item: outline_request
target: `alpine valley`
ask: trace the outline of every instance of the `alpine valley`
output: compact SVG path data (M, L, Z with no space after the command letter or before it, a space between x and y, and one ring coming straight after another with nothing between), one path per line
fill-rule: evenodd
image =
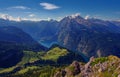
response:
M12 21L8 19L0 19L0 77L120 77L120 22L118 21L113 21L105 20L94 18L90 18L86 19L82 17L79 15L70 15L72 16L67 16L58 21L52 19L48 21L47 20L37 21L30 21L26 20L18 21Z

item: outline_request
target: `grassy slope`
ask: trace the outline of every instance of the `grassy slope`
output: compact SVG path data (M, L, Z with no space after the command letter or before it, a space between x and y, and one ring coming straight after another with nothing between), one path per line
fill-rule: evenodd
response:
M4 73L13 71L16 67L20 66L24 66L24 64L29 63L36 62L34 61L41 60L41 56L46 52L39 52L27 51L23 51L24 55L21 61L15 66L8 68L2 69L1 68L0 73Z
M36 62L34 61L41 60L49 60L56 61L60 56L64 56L69 53L66 49L61 49L58 47L56 47L52 49L47 52L42 51L44 52L39 52L27 51L23 51L24 55L21 61L15 66L8 68L2 69L0 70L0 74L3 73L11 72L12 71L17 67L24 67L24 64L29 63ZM20 70L19 73L22 73L23 71L23 73L28 71L28 69L30 69L34 67L37 67L35 66L30 66L32 67L27 67Z
M38 69L40 67L34 66L29 66L25 68L24 68L17 72L17 74L24 74L30 70Z
M64 56L68 54L69 52L65 49L61 49L58 47L57 47L53 48L53 49L48 51L42 58L42 59L47 60L57 61L57 60L60 56Z
M44 52L39 52L27 51L23 51L24 53L24 55L22 59L18 64L19 65L23 65L27 63L31 63L37 61L37 60L41 60L41 56L46 53Z
M61 69L65 67L61 67L47 66L41 66L43 67L39 66L26 66L28 67L23 67L21 70L16 72L12 77L34 77L32 76L39 77L53 77L53 76L55 72L60 70ZM111 77L113 76L111 75L115 75L112 77L116 77L117 77L117 76L120 72L119 70L120 70L119 68L117 71L116 69L119 63L118 59L119 61L120 59L114 56L108 56L110 57L106 57L96 58L92 64L92 67L94 67L94 65L99 63L99 62L103 63L107 61L110 63L115 62L114 66L109 66L107 67L112 71L108 72L108 69L105 71L100 73L96 72L95 75L99 77ZM23 52L26 53L26 56L24 56L20 64L22 64L26 63L26 61L23 60L28 60L27 62L31 62L35 61L39 59L43 59L43 57L47 59L48 58L49 60L48 56L51 57L52 57L53 54L54 54L54 57L50 59L52 60L56 60L56 58L59 58L55 56L61 54L65 55L67 53L63 48L63 52L57 50L61 50L59 48L55 48L46 53L41 52L37 52L33 53L33 52L28 53L28 51ZM8 69L6 69L10 71L13 67ZM29 56L31 55L33 59L32 60ZM92 68L97 71L99 69L96 69ZM38 56L41 55L42 57L42 58ZM56 53L52 53L54 52L53 51L55 52L56 50ZM75 68L70 68L73 69ZM34 53L34 57L33 55ZM4 72L6 72L5 70Z

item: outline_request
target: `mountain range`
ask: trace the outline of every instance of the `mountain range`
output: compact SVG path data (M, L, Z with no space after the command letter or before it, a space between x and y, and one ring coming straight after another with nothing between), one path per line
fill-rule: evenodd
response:
M34 39L38 42L47 47L49 47L53 44L57 44L62 46L73 51L79 52L84 54L89 57L93 56L98 57L111 55L115 55L119 57L120 57L120 40L119 42L120 36L120 22L118 21L110 21L98 19L93 18L89 19L85 19L78 15L79 16L68 16L64 17L61 21L52 20L48 21L40 21L36 22L32 21L24 21L18 22L6 20L0 19L0 24L3 26L13 26L21 29L25 32L29 34ZM107 53L104 53L105 52Z
M47 21L43 21L45 20L37 22L31 21L24 21L18 22L12 21L1 19L0 20L0 25L5 26L13 26L21 29L25 32L32 36L32 37L40 43L48 47L50 47L51 43L51 42L55 42L57 40L56 33L59 27L58 26L58 21L53 20Z
M0 20L0 77L29 77L33 77L34 76L39 77L39 73L41 77L48 77L52 76L57 77L62 75L60 74L63 74L71 76L78 76L85 75L79 70L81 70L85 71L80 67L76 67L76 64L80 66L80 61L83 67L87 65L88 65L89 61L88 61L90 57L94 56L95 57L103 57L101 58L96 58L90 66L89 70L88 71L93 69L97 66L93 66L96 64L99 65L100 69L101 69L100 65L106 64L106 62L112 61L109 63L110 65L115 61L111 60L111 57L112 57L116 59L116 64L115 69L117 70L118 65L117 61L119 61L120 53L120 22L118 21L109 21L98 19L93 18L89 19L85 19L78 15L76 16L67 16L62 19L62 20L58 21L54 20L46 21L18 21L20 22L1 19ZM110 74L106 75L106 74L105 70L102 75L98 74L102 76L108 76L115 73L111 72ZM91 76L94 72L92 71L88 74ZM115 75L118 76L118 70ZM99 64L101 62L104 64ZM110 70L114 71L112 68ZM110 55L114 55L114 56L110 56ZM99 71L95 72L98 73Z

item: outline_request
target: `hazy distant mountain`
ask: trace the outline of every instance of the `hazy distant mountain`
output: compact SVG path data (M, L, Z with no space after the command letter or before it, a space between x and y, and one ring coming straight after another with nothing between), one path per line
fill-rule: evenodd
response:
M13 26L17 27L21 29L30 35L36 40L41 43L44 44L44 45L49 47L51 43L56 41L57 40L56 33L57 32L59 27L58 26L58 22L54 20L46 21L40 21L36 22L32 21L24 21L18 22L6 20L0 19L0 25L7 26Z
M41 47L36 50L40 49L43 50L46 48L42 46L36 41L28 34L26 33L22 30L18 28L10 26L0 26L0 41L11 42L21 45L23 45L27 47L30 47L34 49L36 46L36 48L39 47Z

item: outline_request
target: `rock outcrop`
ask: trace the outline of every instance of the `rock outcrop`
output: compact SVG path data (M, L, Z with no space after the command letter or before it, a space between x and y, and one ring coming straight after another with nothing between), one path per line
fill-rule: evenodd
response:
M91 57L89 61L89 62L86 63L86 64L75 61L69 66L62 70L58 72L53 76L56 77L120 77L120 59L114 56L108 56L110 57L97 58Z

